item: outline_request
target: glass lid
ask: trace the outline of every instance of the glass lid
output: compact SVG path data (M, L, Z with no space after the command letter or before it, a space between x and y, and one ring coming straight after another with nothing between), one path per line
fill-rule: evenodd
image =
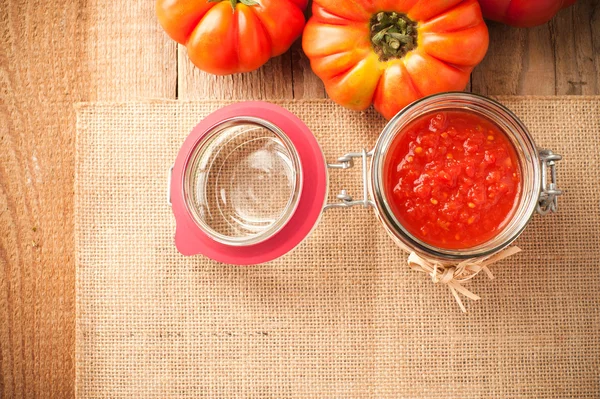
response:
M302 121L285 109L270 103L258 102L246 102L232 105L214 112L199 123L188 136L178 154L171 176L170 196L176 221L175 244L183 255L202 254L220 262L238 264L254 264L266 262L283 255L300 243L310 232L319 219L326 199L327 187L326 165L320 148L311 132Z

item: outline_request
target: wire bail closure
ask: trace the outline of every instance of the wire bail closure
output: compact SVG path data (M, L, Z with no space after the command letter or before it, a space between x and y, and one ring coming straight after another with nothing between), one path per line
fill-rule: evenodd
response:
M541 189L539 201L536 210L540 215L544 215L557 212L557 198L563 193L557 186L557 178L556 163L562 159L562 156L554 153L551 150L541 149L539 151L541 167ZM550 171L550 182L548 182L548 168Z
M347 189L342 189L336 197L341 202L326 204L323 209L325 210L333 208L350 207L362 205L364 208L375 207L375 203L369 198L368 181L368 160L373 154L373 150L367 152L364 148L361 152L354 152L348 153L337 159L337 163L326 164L329 169L340 169L344 170L354 167L354 158L360 158L362 167L363 199L361 200L354 200L352 196L348 194Z

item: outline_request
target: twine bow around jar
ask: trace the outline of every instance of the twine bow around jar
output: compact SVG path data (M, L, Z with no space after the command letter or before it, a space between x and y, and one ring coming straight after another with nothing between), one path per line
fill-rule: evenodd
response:
M462 284L473 278L483 270L490 279L495 278L488 267L490 265L513 255L521 251L517 246L508 248L489 257L481 258L468 259L455 265L445 265L435 260L424 258L413 252L410 253L407 262L409 267L416 271L426 273L430 275L434 283L441 283L447 285L457 302L462 311L466 314L466 309L459 295L459 293L470 299L475 300L481 299L479 296L466 289Z

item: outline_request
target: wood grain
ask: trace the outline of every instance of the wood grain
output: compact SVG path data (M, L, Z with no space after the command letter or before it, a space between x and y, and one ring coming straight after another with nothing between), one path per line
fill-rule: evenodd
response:
M553 39L556 68L556 94L594 94L599 92L600 88L598 84L600 70L597 69L600 58L598 48L594 49L594 41L598 47L598 32L600 28L600 0L582 1L571 8L564 10L550 23Z
M0 391L3 397L70 396L73 390L75 309L74 272L72 246L72 203L73 149L72 103L83 99L82 75L86 72L78 60L85 59L83 43L71 39L83 36L84 26L76 21L80 15L82 3L72 2L59 9L46 2L43 13L38 6L26 1L0 2L0 35L3 48L0 64L0 291ZM62 23L47 24L48 20ZM52 54L62 55L53 59Z
M213 77L198 71L187 59L184 48L175 46L160 29L154 19L152 1L128 2L109 0L64 0L54 1L0 0L0 398L43 397L69 398L74 396L75 274L73 259L72 203L75 127L74 102L95 100L123 100L143 98L173 98L192 99L215 98L252 99L326 97L323 85L312 72L298 41L287 54L272 60L263 68L250 74L225 77ZM472 90L485 94L600 94L600 0L580 0L575 7L563 11L550 23L527 31L490 23L491 44L489 54L472 75Z
M152 17L153 5L147 2L15 0L0 0L0 398L43 397L69 398L74 396L75 300L75 269L73 259L73 193L75 122L74 103L91 99L106 100L146 97L174 97L176 89L176 48L162 33Z
M322 82L312 71L307 58L302 51L300 41L297 41L288 52L272 59L263 67L251 73L225 76L214 76L199 70L189 61L185 46L179 46L178 59L178 98L188 100L194 100L210 98L217 99L258 99L262 100L275 99L325 98L325 92Z
M221 99L252 99L293 98L293 89L289 83L292 79L291 64L291 58L289 52L270 60L264 67L249 73L224 76L215 76L199 70L189 60L185 46L180 45L178 57L178 98L189 100L208 98Z
M324 86L321 80L313 73L308 59L302 50L301 42L297 41L290 50L292 63L292 83L294 98L297 99L304 99L325 98L327 97Z
M496 94L504 95L525 94L551 95L555 93L555 62L552 47L550 28L548 24L528 29L517 29L497 23L489 22L490 46L484 61L472 72L472 91L483 95Z
M598 84L600 69L600 31L600 0L581 0L573 7L560 11L554 19L547 24L528 29L519 29L492 22L488 23L490 34L490 48L484 60L472 73L472 91L482 94L531 95L576 94L600 94Z
M177 47L162 30L155 17L153 1L131 1L87 0L87 7L82 8L88 12L86 32L84 36L86 40L86 55L83 59L89 63L89 74L84 81L91 101L127 100L143 98L175 98L177 81L177 65L176 61Z

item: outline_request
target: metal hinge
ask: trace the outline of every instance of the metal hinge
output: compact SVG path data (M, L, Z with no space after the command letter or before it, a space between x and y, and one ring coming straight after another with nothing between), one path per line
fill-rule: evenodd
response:
M545 215L551 212L553 213L557 211L557 197L562 194L562 191L558 189L557 184L556 162L562 159L561 155L555 154L549 150L543 150L539 150L541 169L541 187L540 196L537 208L537 212L542 215ZM550 171L550 179L548 182L548 168Z
M373 151L368 152L364 149L360 152L356 152L348 153L338 159L336 163L328 164L327 167L333 169L346 169L354 167L354 158L361 158L362 170L363 196L363 200L353 200L352 196L348 194L347 190L343 189L340 192L337 196L337 199L341 202L326 204L323 210L339 207L351 207L361 205L366 208L370 206L375 206L374 202L369 199L368 186L368 159L373 155Z

